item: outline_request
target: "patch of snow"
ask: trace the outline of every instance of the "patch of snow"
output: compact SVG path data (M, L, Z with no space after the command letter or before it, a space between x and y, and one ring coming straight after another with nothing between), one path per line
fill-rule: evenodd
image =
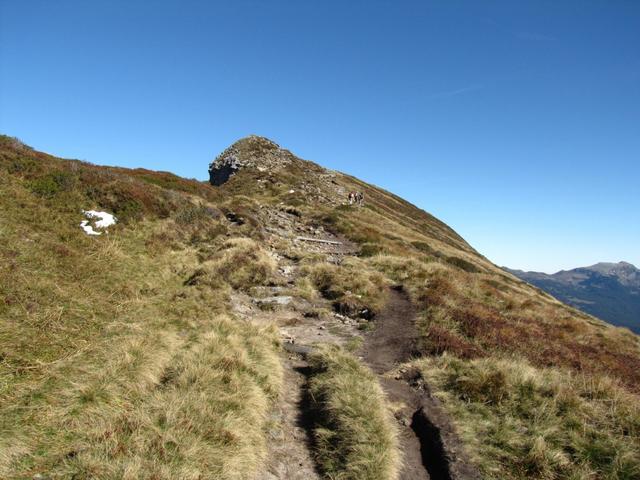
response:
M89 235L101 235L102 233L95 230L93 226L89 225L89 221L97 219L94 223L96 229L104 229L115 224L117 221L116 217L109 213L92 210L82 210L82 212L88 220L84 220L80 223L80 227Z
M100 219L94 224L98 228L106 228L110 226L115 224L117 220L116 217L109 213L90 210L88 211L82 210L85 216L90 219L96 218Z
M103 233L95 231L91 225L88 225L88 220L85 220L80 223L81 228L85 231L86 234L91 235L100 235Z

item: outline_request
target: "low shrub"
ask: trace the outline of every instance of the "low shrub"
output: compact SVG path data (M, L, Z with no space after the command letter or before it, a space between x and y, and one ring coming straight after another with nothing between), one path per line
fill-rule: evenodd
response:
M461 258L454 256L448 256L444 258L446 262L469 273L480 273L481 271L477 266L470 262Z
M73 187L76 180L75 175L67 172L60 171L50 173L29 182L29 187L34 194L46 198L50 198L61 192L70 191Z
M410 243L412 244L411 245L418 250L423 253L425 253L431 256L435 256L437 257L442 256L440 252L436 250L427 243L422 241L414 241Z
M380 254L385 249L381 246L376 244L370 243L364 243L360 249L359 255L362 257L371 257Z
M175 214L175 220L178 225L193 225L208 221L219 217L219 213L213 208L202 205L198 205L188 204L177 210Z

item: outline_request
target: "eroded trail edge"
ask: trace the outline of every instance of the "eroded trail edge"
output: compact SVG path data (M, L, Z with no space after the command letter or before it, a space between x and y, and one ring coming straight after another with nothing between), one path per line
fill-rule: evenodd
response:
M375 329L367 335L361 353L364 360L374 372L380 375L380 382L387 395L390 402L400 406L395 414L400 426L400 438L403 455L403 466L400 476L401 480L480 480L479 474L463 454L461 444L448 417L437 399L433 397L427 387L422 384L418 387L415 383L412 372L404 372L392 378L386 374L416 355L419 338L415 324L417 312L408 295L400 285L390 290L388 302L383 310L375 319Z

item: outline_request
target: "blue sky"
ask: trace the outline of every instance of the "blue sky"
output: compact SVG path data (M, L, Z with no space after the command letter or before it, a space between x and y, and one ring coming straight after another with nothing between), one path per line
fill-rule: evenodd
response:
M635 0L515 1L330 1L72 1L0 0L0 132L18 137L39 150L101 164L145 167L205 179L209 160L235 140L252 132L269 137L303 157L351 174L395 192L444 220L496 264L548 272L603 261L626 260L640 266L640 2Z

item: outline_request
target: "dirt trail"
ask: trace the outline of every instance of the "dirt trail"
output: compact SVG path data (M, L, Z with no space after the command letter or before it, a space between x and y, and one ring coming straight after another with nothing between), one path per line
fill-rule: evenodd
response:
M479 479L458 454L459 442L447 417L423 385L417 385L407 372L393 378L387 374L416 354L419 337L415 325L416 311L406 292L401 287L390 290L387 305L375 319L375 329L365 336L361 354L372 370L379 375L380 383L395 407L395 415L400 427L400 439L404 458L400 480L475 480ZM279 325L286 346L283 358L285 377L281 400L273 414L269 448L269 460L264 471L255 480L321 480L314 462L311 431L313 427L305 395L307 365L304 359L315 343L331 343L340 345L362 334L357 328L357 322L338 315L307 316L305 312L332 307L325 301L310 302L296 297L284 297L280 302L273 302L273 295L281 295L283 287L265 287L263 292L276 307L274 312L263 311L255 305L265 301L237 294L233 299L234 310L240 317ZM297 263L278 253L276 246L283 241L292 242L293 247L325 255L328 262L339 264L345 256L353 255L357 250L357 246L318 227L306 225L287 211L267 210L269 229L274 258L278 261L280 272L288 285L293 285L299 272Z
M375 329L367 336L361 352L365 361L373 371L380 375L380 382L390 401L399 407L395 414L400 426L401 447L404 457L400 480L476 480L480 478L478 474L461 453L461 445L447 416L437 401L423 386L421 390L412 387L411 371L394 378L384 375L416 354L416 349L419 337L415 324L416 311L408 296L401 287L390 290L389 300L382 312L375 319Z
M372 370L380 375L391 370L398 364L410 359L414 350L417 339L417 333L414 325L415 309L405 293L392 288L385 309L375 318L375 329L365 339L362 354L365 360ZM411 427L412 414L420 408L420 398L409 385L402 381L381 376L381 385L387 394L389 401L403 406L396 413L396 417L399 421L401 449L403 453L403 467L400 478L404 480L423 480L431 478L427 472L422 461L420 440Z
M402 288L398 287L389 290L389 298L383 310L374 320L375 328L365 339L362 355L372 370L381 375L390 370L395 366L408 360L416 353L418 335L414 324L417 311Z
M282 393L282 399L272 416L273 427L269 432L269 459L266 471L257 476L256 480L322 480L316 470L315 465L310 449L310 426L305 415L306 408L303 404L303 389L306 379L303 373L306 363L295 359L290 359L285 366L285 389Z

